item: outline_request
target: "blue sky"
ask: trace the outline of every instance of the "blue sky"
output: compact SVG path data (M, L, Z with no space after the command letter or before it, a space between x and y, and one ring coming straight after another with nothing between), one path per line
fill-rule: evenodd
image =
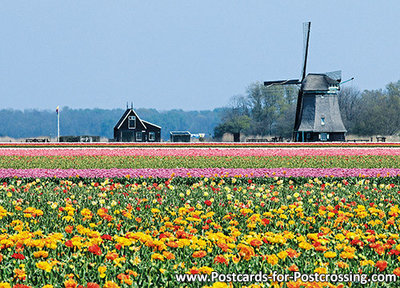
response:
M300 75L303 44L302 22L312 21L309 57L307 72L323 72L342 69L344 79L355 77L354 81L350 84L360 89L382 89L390 82L400 80L400 22L399 17L400 1L232 1L214 0L192 1L188 0L176 1L0 1L0 82L1 108L28 109L54 109L57 105L78 108L124 108L127 101L134 101L135 107L159 109L207 110L226 105L232 96L245 93L247 86L256 81L296 78Z

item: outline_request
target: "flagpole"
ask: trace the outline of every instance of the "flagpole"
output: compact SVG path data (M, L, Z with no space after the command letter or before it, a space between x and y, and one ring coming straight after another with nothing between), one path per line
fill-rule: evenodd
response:
M57 106L57 142L60 142L60 130L59 121L60 115L59 106Z
M59 142L60 137L59 139L60 135L59 126L59 113L57 114L57 118L58 122L57 120L58 124L58 131L57 136L58 134L57 138L57 142Z

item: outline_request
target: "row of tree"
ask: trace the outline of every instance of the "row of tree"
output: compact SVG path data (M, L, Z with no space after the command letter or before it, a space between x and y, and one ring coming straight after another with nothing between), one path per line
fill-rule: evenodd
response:
M352 87L347 87L341 90L339 97L339 104L343 121L345 126L350 134L361 135L396 135L400 133L400 81L386 85L386 89L372 90L366 90L362 92Z
M221 123L215 127L214 132L216 138L221 138L224 133L241 133L245 135L260 136L281 136L286 138L290 138L293 131L298 91L298 86L277 85L266 87L260 83L254 83L249 86L245 96L233 96L228 107L223 110ZM393 135L400 132L400 81L388 84L384 90L366 90L362 92L354 87L342 87L338 96L341 113L344 124L349 134L362 135Z
M215 109L212 111L186 111L180 110L158 111L154 109L149 109L139 108L135 110L140 118L162 127L161 131L163 140L169 140L169 131L178 131L182 130L194 133L205 133L207 138L212 137L214 127L221 121L220 116L222 109ZM90 135L111 138L113 137L113 128L124 113L124 109L74 109L66 107L61 107L60 116L60 134L66 136ZM41 110L22 110L2 109L0 112L0 136L7 136L15 138L37 137L42 136L57 137L57 117L55 111Z
M153 109L135 109L141 118L156 124L162 127L162 139L169 140L169 131L186 130L195 133L206 133L206 137L210 138L214 134L215 138L220 139L224 133L239 133L256 136L279 136L290 138L293 130L298 90L296 86L277 85L266 87L260 83L254 83L249 86L245 95L232 97L231 102L228 107L205 111L184 111L180 110L160 111ZM366 90L362 92L354 87L342 87L339 96L339 104L343 121L349 134L362 135L394 135L400 133L400 81L388 84L384 90ZM113 138L113 128L123 113L123 109L73 109L62 106L60 126L62 135L96 135L109 138ZM2 109L0 113L0 136L8 136L16 138L47 136L55 137L57 132L57 120L55 111L23 110Z
M231 102L227 108L225 108L222 114L222 121L219 125L215 127L214 133L216 138L221 138L224 133L241 133L247 135L256 135L260 136L273 135L277 135L289 138L292 133L294 122L297 97L298 87L294 86L280 85L275 85L271 87L266 87L260 83L253 83L248 88L245 96L236 96L232 97Z

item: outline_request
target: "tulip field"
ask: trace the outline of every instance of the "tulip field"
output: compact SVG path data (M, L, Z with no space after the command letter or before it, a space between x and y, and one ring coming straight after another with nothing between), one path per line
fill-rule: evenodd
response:
M0 144L0 288L51 287L69 288L170 287L400 287L400 282L400 216L400 146L396 145L304 145L220 145L205 144L191 145L121 146L113 145L18 145Z

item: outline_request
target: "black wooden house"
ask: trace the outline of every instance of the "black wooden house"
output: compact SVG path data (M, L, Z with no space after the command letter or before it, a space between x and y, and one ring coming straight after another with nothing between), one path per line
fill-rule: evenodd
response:
M161 142L161 127L144 120L141 120L133 109L134 108L128 108L125 112L121 118L117 123L114 128L114 141L119 142Z

